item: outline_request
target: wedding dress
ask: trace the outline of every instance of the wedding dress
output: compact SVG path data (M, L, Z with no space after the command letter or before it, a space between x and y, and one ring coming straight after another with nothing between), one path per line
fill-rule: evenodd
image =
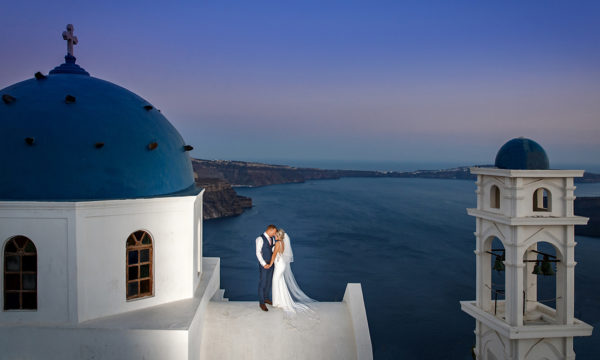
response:
M284 252L277 254L274 263L274 270L272 284L273 306L281 308L287 313L306 312L311 312L308 304L316 301L309 297L301 290L296 282L292 272L290 264L294 261L289 237L286 233L283 240Z

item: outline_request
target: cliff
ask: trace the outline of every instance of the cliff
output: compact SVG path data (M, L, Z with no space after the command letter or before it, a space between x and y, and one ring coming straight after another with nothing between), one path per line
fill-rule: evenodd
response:
M208 160L192 159L194 171L199 178L219 178L225 180L235 186L260 186L290 183L299 183L307 180L322 179L338 179L340 176L335 173L335 171L315 169L304 169L281 165L272 165L238 161Z
M194 170L198 177L223 179L235 186L261 186L290 183L298 183L310 180L331 179L338 179L342 177L379 177L453 179L476 180L476 176L471 174L468 167L461 167L437 170L420 170L403 172L389 171L334 170L330 170L311 168L298 168L285 165L274 165L250 162L221 160L211 160L193 159L192 162ZM586 172L582 178L576 178L575 183L589 183L600 182L600 174L588 173Z
M253 207L251 198L238 195L229 183L222 179L214 178L196 178L196 183L205 189L203 197L203 220L239 215L243 213L244 209Z

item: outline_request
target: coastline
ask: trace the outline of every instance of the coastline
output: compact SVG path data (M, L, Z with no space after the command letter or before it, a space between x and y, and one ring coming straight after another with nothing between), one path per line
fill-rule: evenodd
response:
M467 180L476 181L476 176L471 174L468 167L459 167L447 169L406 171L407 172L363 170L335 170L311 168L301 168L285 165L277 165L239 161L192 159L195 179L197 184L205 189L203 218L207 220L240 215L247 209L252 207L252 198L238 195L234 188L247 188L281 184L302 183L311 180L334 180L346 177L384 178L417 178ZM588 226L577 226L575 230L576 235L595 237L600 237L600 197L578 197L575 201L575 211L578 215L590 218ZM576 178L574 183L600 183L600 174L586 172L583 178Z

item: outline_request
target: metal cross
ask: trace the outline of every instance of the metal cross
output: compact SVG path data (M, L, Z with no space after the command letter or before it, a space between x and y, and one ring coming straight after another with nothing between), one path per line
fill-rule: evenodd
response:
M73 45L77 45L78 41L77 37L73 35L74 28L72 24L68 24L66 27L67 30L62 33L63 40L67 40L67 51L69 55L74 56L73 51Z

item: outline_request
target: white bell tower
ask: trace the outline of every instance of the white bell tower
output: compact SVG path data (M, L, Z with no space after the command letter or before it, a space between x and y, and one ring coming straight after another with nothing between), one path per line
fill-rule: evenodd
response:
M542 147L530 139L518 138L507 142L498 152L495 167L471 167L471 173L477 175L477 209L468 209L468 214L476 218L476 301L461 301L461 309L476 319L476 343L474 352L477 360L574 359L573 336L590 336L593 327L574 317L574 286L575 256L574 225L586 225L589 219L573 215L574 189L573 178L583 176L583 170L549 170L548 159ZM538 276L555 277L556 292L549 305L544 299L538 299ZM492 263L504 278L504 288L499 290L492 281ZM492 243L495 238L503 245L502 249L492 249ZM544 243L552 252L538 250L538 243Z

